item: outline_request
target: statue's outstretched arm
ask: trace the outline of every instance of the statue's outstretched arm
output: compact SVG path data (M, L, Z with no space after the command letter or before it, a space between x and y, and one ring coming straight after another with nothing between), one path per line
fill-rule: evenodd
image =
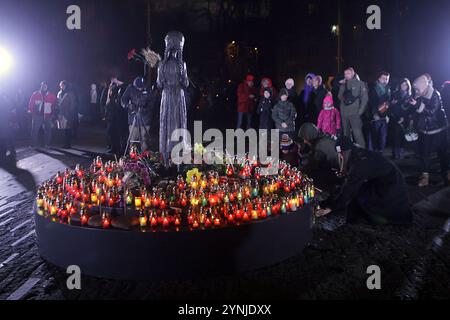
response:
M182 62L181 73L181 85L185 90L189 85L189 79L187 73L187 67L185 62Z
M157 86L159 89L163 89L164 85L164 75L162 69L162 63L161 61L158 65L157 82Z

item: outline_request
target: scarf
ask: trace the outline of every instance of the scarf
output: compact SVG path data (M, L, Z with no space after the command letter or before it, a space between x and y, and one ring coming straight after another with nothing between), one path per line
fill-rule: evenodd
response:
M379 97L382 97L386 95L387 93L387 86L380 84L382 83L377 82L377 85L376 83L375 89Z

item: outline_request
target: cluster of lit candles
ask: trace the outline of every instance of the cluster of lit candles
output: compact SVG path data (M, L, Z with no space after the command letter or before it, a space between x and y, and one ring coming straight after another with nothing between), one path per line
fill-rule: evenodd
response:
M314 187L312 182L298 170L280 162L278 175L270 176L261 176L257 161L245 160L241 165L226 165L223 176L214 170L203 173L193 174L188 182L182 175L164 185L144 186L130 190L123 183L124 172L119 162L111 161L104 163L98 156L87 171L78 164L74 170L67 169L41 185L38 190L36 202L38 214L48 217L56 222L69 223L76 221L83 225L87 225L93 212L98 212L101 216L101 227L111 228L111 208L115 208L115 212L124 215L135 215L139 217L139 225L141 229L166 230L170 229L181 230L181 228L196 229L236 225L277 215L296 211L314 198ZM130 161L136 158L134 154L130 156Z

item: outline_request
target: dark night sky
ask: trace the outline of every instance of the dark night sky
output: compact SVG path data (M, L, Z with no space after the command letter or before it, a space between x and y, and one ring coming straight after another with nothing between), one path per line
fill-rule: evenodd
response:
M280 0L242 1L201 0L185 1L151 0L151 24L152 46L158 53L163 54L163 39L166 32L176 28L186 35L185 59L194 78L218 78L224 80L230 77L237 81L249 69L262 76L266 74L279 81L288 75L300 80L307 71L316 71L326 75L335 73L336 40L330 31L331 25L337 22L337 0ZM142 70L137 63L131 64L126 60L126 53L132 48L146 47L146 1L64 0L0 0L0 46L7 48L13 53L15 61L13 72L7 75L0 75L1 84L6 87L15 87L20 84L29 90L37 86L43 78L55 85L61 79L68 79L84 88L93 80L100 81L112 73L118 73L126 82ZM424 72L430 72L439 82L450 77L450 29L448 20L450 0L423 1L392 0L388 1L344 0L344 65L353 65L359 70L363 79L373 79L373 75L382 68L401 76L413 77ZM224 46L233 39L243 47L260 47L257 64L245 60L235 74L224 66ZM382 9L382 31L368 31L365 27L366 16L365 9L369 4L379 4ZM78 4L82 11L82 31L70 31L65 28L66 9L69 4ZM232 17L219 15L221 3L238 3ZM206 14L209 2L211 15Z

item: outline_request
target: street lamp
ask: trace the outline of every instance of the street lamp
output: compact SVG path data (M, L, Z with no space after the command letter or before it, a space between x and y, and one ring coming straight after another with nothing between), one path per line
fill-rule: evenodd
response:
M332 25L331 30L332 33L336 35L338 34L338 26L336 25Z
M3 48L0 48L0 74L6 73L10 68L12 64L12 59L8 51Z

